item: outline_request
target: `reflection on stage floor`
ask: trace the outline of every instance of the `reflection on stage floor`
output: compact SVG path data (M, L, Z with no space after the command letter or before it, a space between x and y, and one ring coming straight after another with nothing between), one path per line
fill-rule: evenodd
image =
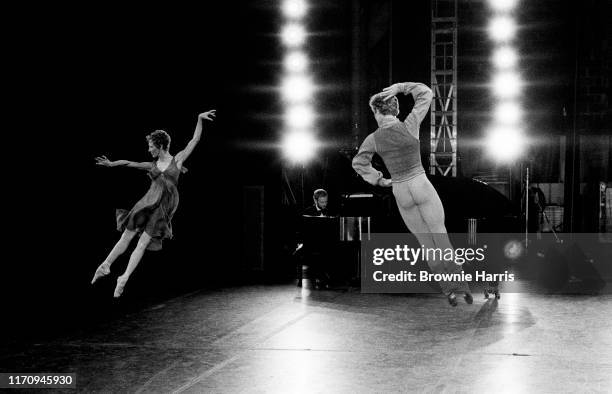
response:
M475 304L450 308L442 295L364 294L353 288L306 292L291 285L249 286L193 292L55 340L38 343L13 345L3 348L0 365L2 372L76 372L78 392L133 392L411 392L415 391L450 392L561 392L608 391L612 385L612 296L571 296L506 293L498 300L485 300L482 294L475 294Z

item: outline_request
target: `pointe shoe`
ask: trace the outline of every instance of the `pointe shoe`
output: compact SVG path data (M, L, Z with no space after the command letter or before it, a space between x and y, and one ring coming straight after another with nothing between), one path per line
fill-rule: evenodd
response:
M467 304L473 304L473 297L471 293L465 293L464 295L464 299Z
M452 292L447 295L447 297L448 301L451 306L456 307L458 303L457 302L456 296L454 292Z
M125 286L127 282L127 279L125 279L121 276L120 275L117 279L117 283L116 287L114 291L114 298L119 298L122 294Z
M96 270L92 280L90 284L93 284L101 277L108 275L110 272L110 265L107 263L102 263Z
M500 299L500 295L499 290L494 290L494 294L496 299Z
M484 291L484 295L485 299L488 299L489 297L489 290L485 288Z

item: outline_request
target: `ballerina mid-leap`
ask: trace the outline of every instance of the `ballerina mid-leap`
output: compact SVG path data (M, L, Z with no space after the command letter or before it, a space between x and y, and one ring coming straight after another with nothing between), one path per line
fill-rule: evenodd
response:
M183 165L198 143L201 137L204 120L213 121L215 116L215 109L199 114L193 137L184 149L173 156L169 152L171 138L164 130L157 130L147 136L148 149L154 160L150 162L134 162L126 160L111 161L104 156L96 158L97 165L108 167L122 166L146 170L151 180L151 185L148 191L134 206L131 210L117 210L117 229L122 232L121 237L102 264L97 269L91 282L93 284L101 277L109 274L112 263L125 251L136 234L139 234L138 242L131 255L125 272L117 278L117 283L114 293L114 297L120 297L130 276L140 261L145 250L159 250L163 239L172 239L172 218L178 206L179 196L177 187L180 173L187 171Z

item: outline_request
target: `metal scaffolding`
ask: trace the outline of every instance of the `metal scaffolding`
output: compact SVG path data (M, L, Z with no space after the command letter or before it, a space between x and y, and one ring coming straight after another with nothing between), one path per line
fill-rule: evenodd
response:
M431 53L431 83L434 96L431 108L431 132L430 171L431 175L440 174L446 176L457 176L457 170L457 20L457 0L432 0Z

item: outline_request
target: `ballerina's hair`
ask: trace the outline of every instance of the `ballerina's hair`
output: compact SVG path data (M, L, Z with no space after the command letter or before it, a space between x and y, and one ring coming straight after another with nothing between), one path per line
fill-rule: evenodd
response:
M370 98L369 103L371 109L375 112L377 111L383 115L392 115L397 116L399 113L399 104L397 99L395 96L387 100L383 99L383 97L379 94L375 94Z
M150 134L146 136L147 141L151 142L156 148L162 149L167 151L170 145L171 139L168 133L163 130L156 130Z

